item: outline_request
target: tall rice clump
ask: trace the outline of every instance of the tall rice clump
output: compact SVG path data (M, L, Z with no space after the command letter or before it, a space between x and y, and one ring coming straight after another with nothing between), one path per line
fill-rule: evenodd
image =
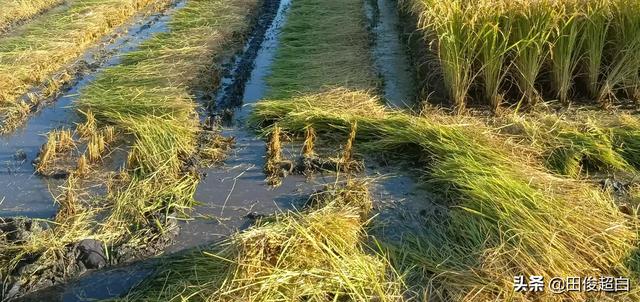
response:
M473 66L477 58L476 46L479 38L474 31L475 24L467 22L473 18L474 12L469 8L470 4L466 1L455 0L446 2L427 0L423 1L413 1L407 4L411 5L410 10L420 12L419 28L424 31L426 40L436 39L438 43L436 49L441 65L443 82L450 97L458 112L462 112L466 106L468 92L475 76Z
M416 283L424 289L425 298L437 298L444 301L489 301L514 299L518 301L560 301L564 299L584 300L591 295L600 301L622 298L637 299L637 292L623 293L619 296L579 292L556 295L548 293L515 293L513 288L514 276L542 275L547 279L559 276L633 276L625 264L635 249L636 233L627 225L628 219L615 207L612 197L585 183L556 177L545 172L542 163L524 161L500 138L487 135L489 131L480 124L457 123L455 118L434 113L426 117L417 117L402 113L388 111L366 93L339 90L331 92L285 100L263 101L257 105L252 120L257 126L275 122L288 132L301 134L310 125L321 135L338 131L346 133L349 123L358 122L357 141L365 143L360 147L376 152L402 152L419 147L425 158L431 159L425 167L426 183L442 194L440 202L449 209L447 213L427 218L425 229L405 236L404 244L390 247L397 266L412 269L424 279Z
M129 294L124 300L131 301L183 301L187 300L208 301L400 301L402 288L398 276L382 256L367 253L363 242L365 235L363 229L366 219L361 219L361 205L371 205L371 199L364 184L350 182L347 186L330 189L317 196L313 207L302 213L294 212L279 214L267 220L260 221L257 225L203 251L196 251L179 258L170 258L162 265L163 269Z
M437 54L443 83L453 104L459 113L470 100L490 106L495 112L503 102L503 95L513 95L509 84L515 83L520 93L520 103L534 105L541 97L538 88L554 92L545 96L559 100L565 104L575 97L590 97L608 107L623 91L629 99L638 99L640 95L640 58L638 54L640 39L640 1L609 0L605 1L549 0L531 1L520 0L514 1L461 1L405 0L400 3L407 11L419 17L418 29Z

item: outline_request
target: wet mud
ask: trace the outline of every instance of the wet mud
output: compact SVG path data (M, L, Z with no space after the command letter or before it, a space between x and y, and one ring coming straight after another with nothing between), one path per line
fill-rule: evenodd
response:
M167 31L167 23L170 19L171 13L184 5L186 1L179 1L172 7L164 12L139 20L125 29L121 29L120 36L107 45L102 47L98 54L93 52L86 54L82 64L91 67L71 86L60 96L29 118L23 126L8 134L0 135L0 201L0 217L23 216L34 218L50 218L55 215L57 208L53 199L56 188L63 184L64 180L36 175L33 162L37 157L41 147L47 141L46 133L54 129L73 128L80 118L71 106L78 96L79 92L96 78L102 70L120 64L121 56L136 49L141 43L156 34Z

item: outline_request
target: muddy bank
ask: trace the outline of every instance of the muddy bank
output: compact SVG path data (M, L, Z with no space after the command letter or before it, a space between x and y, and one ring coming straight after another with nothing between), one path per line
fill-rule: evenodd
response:
M43 297L36 293L26 300L45 300L52 301L48 297L65 283L69 277L81 275L86 272L116 265L122 265L137 260L155 255L169 245L177 235L178 231L175 219L164 217L167 224L163 226L163 231L158 230L156 225L147 226L151 233L160 234L148 242L146 246L141 247L125 244L114 247L107 247L104 242L93 239L84 239L74 244L68 244L60 254L60 260L45 269L37 262L42 254L32 254L25 258L21 259L15 268L7 276L3 276L3 280L0 284L0 301L13 301L28 293L47 288ZM27 240L31 237L52 227L52 226L42 221L23 218L11 218L7 219L0 219L0 231L4 234L2 244L18 244ZM32 282L26 282L21 276L31 276Z
M46 139L46 133L54 129L73 128L79 119L78 115L71 107L81 90L92 82L103 69L120 64L121 56L136 49L141 43L156 34L167 31L167 24L172 13L184 5L186 1L178 1L169 9L164 12L139 20L127 28L120 29L112 41L89 53L78 63L86 68L71 86L66 88L64 93L49 102L53 106L44 106L45 103L38 103L37 107L43 107L27 120L26 124L11 133L0 135L0 200L5 199L0 205L0 217L23 216L34 218L50 218L55 215L57 207L54 203L54 197L57 188L65 182L61 179L47 178L36 175L33 163Z

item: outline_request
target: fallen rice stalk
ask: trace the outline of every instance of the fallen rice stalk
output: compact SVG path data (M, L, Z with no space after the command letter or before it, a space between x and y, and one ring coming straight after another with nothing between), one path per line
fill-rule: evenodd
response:
M131 301L154 299L166 301L199 300L204 301L343 301L401 301L403 286L398 275L381 255L367 253L363 241L365 234L363 230L364 220L359 215L358 205L371 203L366 187L354 183L330 189L315 197L317 201L315 209L302 213L291 212L277 215L210 248L190 253L182 257L171 257L165 260L162 270L129 294L124 300Z
M628 218L621 214L614 205L611 197L584 183L558 178L542 171L541 164L522 161L507 152L509 146L485 135L489 131L457 124L453 118L434 114L424 118L386 110L366 93L338 90L332 92L303 96L286 100L263 101L256 106L252 121L255 126L276 122L287 131L300 134L311 124L320 135L339 131L346 132L353 120L358 122L357 140L363 142L360 147L376 152L400 152L418 145L430 161L425 176L436 191L443 193L441 203L449 208L443 217L428 218L425 230L409 236L401 245L390 247L397 257L395 264L408 269L417 265L416 274L421 275L432 298L438 295L452 301L482 301L500 299L513 295L513 275L573 276L594 274L631 276L631 269L626 264L634 249L637 235L627 224ZM567 298L584 299L590 295L585 293L574 293L564 296L543 295L530 298L551 301ZM637 291L632 291L627 297L637 297ZM529 302L525 294L518 298ZM605 295L597 295L598 299L607 299Z

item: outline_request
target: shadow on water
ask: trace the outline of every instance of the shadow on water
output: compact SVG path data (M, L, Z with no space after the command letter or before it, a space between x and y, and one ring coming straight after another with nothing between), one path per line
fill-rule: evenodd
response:
M46 133L54 129L71 128L79 118L71 106L78 96L79 92L96 78L103 69L119 64L123 55L136 49L140 44L154 35L168 30L167 26L171 13L185 5L185 1L181 0L165 11L139 20L129 27L121 29L118 37L105 46L98 47L95 51L89 51L82 60L91 67L89 73L82 76L50 106L46 106L31 117L24 126L11 133L0 136L0 201L0 217L17 216L24 216L34 218L49 218L55 215L57 208L54 202L52 194L59 185L63 184L64 180L47 178L36 175L32 162L37 156L41 146L46 142Z

